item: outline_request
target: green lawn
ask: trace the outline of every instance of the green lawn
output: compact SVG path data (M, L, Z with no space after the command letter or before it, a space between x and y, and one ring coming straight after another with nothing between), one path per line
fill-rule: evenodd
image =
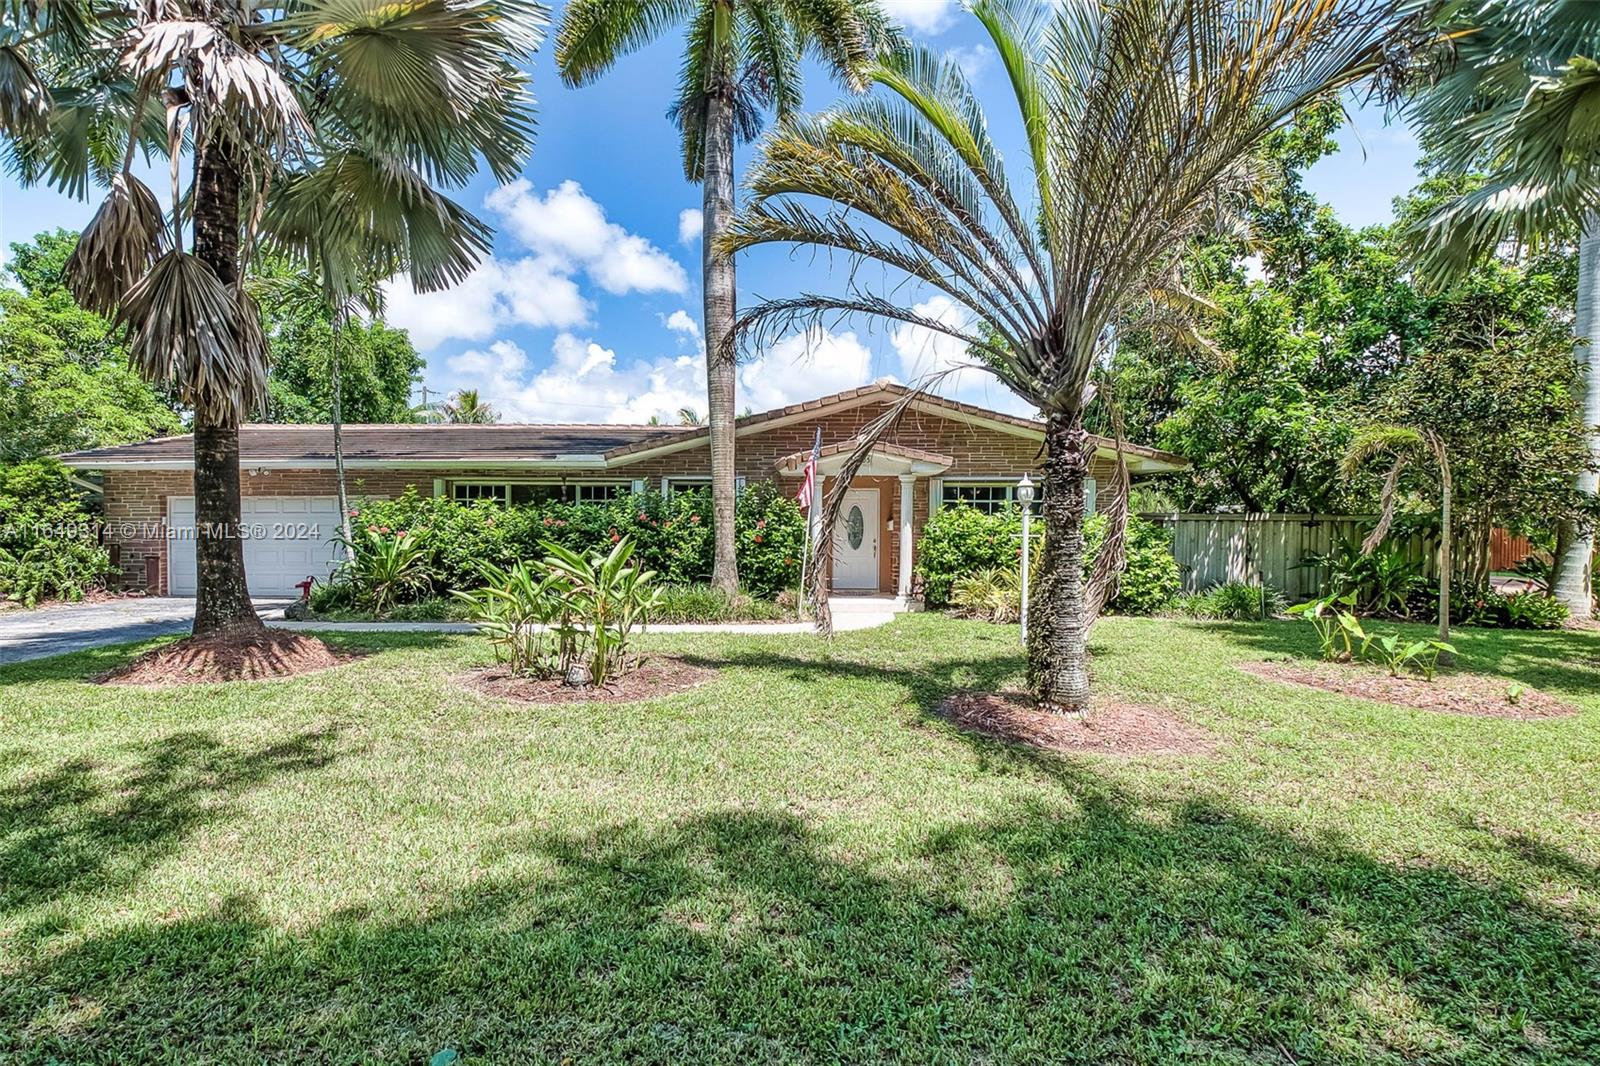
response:
M1560 694L1583 709L1577 717L1525 724L1409 711L1276 685L1232 669L1231 662L1286 651L1311 655L1309 627L1110 619L1095 631L1100 690L1169 706L1221 738L1209 759L1052 758L960 734L929 714L945 692L1017 677L1016 630L921 615L825 644L797 637L659 637L654 644L721 664L720 679L697 691L649 704L532 710L464 693L451 676L490 657L479 638L414 635L348 639L377 653L335 671L296 680L159 692L89 687L81 678L132 655L127 647L0 669L0 1061L419 1061L450 1047L467 1063L544 1061L1349 1062L1600 1062L1600 635L1461 632L1466 665Z

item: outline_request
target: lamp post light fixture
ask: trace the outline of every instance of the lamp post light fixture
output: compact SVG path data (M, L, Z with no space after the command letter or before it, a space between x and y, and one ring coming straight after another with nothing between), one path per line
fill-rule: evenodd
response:
M1035 497L1035 487L1026 472L1015 487L1015 497L1022 509L1021 558L1021 595L1020 624L1022 641L1026 646L1027 634L1029 597L1029 578L1031 549L1030 530L1031 506Z

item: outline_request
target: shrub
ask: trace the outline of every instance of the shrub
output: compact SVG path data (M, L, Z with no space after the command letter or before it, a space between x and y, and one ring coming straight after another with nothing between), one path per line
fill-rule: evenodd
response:
M341 565L337 580L352 587L359 603L381 616L405 599L431 587L432 578L428 568L428 553L424 535L404 529L392 530L387 526L370 524L353 533L349 544L355 557Z
M957 578L952 588L951 603L958 614L997 623L1010 623L1019 621L1021 613L1021 581L1019 568L997 567L983 569Z
M775 621L786 618L794 620L793 602L786 610L776 602L757 598L742 593L732 596L705 583L681 583L661 585L659 600L651 615L651 621L671 624Z
M1423 563L1408 558L1404 550L1392 541L1384 541L1371 552L1363 553L1358 542L1342 538L1328 553L1307 555L1300 566L1326 569L1326 575L1322 584L1322 595L1340 597L1354 594L1356 613L1396 616L1408 619L1429 585L1423 574Z
M990 515L972 507L953 506L940 509L926 525L917 550L916 570L922 578L925 604L935 608L951 605L957 579L989 570L1017 568L1020 551L1021 513L1013 507ZM1171 537L1163 528L1136 516L1130 516L1127 537L1127 567L1121 577L1118 594L1110 606L1113 611L1147 613L1169 605L1181 586L1180 569L1171 552ZM1104 540L1109 519L1097 514L1085 523L1085 574L1089 572Z
M1181 589L1181 571L1172 551L1171 534L1165 528L1134 515L1129 518L1126 539L1126 568L1120 578L1117 595L1110 606L1113 611L1132 614L1148 614L1166 608ZM1097 514L1086 523L1085 534L1086 574L1097 556L1109 525L1109 519Z
M481 567L485 564L504 570L523 560L543 558L547 542L580 554L606 550L626 537L631 540L638 565L657 572L665 583L686 584L708 580L712 569L713 537L709 491L678 491L668 498L652 490L601 503L553 503L509 507L490 501L458 502L446 497L423 497L414 488L391 500L361 500L351 515L358 525L410 530L425 544L428 587L412 594L419 595L471 590L482 585ZM796 504L768 482L756 482L740 495L736 511L736 543L742 581L752 594L764 599L798 583L804 519Z
M1189 594L1177 598L1172 602L1175 612L1194 618L1235 621L1254 621L1284 613L1286 605L1282 594L1278 589L1237 581L1212 586L1204 592Z
M1547 593L1534 591L1505 594L1489 590L1466 592L1452 598L1451 612L1453 624L1468 626L1532 629L1558 629L1569 617L1569 609L1559 600Z
M116 573L108 552L99 544L94 517L88 510L66 467L52 459L43 459L0 466L0 596L30 607L48 599L78 600Z
M805 517L794 500L785 494L773 482L752 482L739 497L736 515L736 538L741 585L754 597L770 598L799 584L805 533Z

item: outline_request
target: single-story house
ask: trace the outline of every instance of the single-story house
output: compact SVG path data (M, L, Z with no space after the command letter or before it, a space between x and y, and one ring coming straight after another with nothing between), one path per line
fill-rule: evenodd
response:
M415 485L422 493L523 503L552 499L603 500L653 487L665 493L709 482L708 430L704 427L590 424L346 425L343 432L348 489L354 497L388 497ZM1039 481L1044 423L934 396L922 396L876 448L850 488L836 536L832 580L835 590L908 595L916 540L931 511L957 501L992 510L1007 505L1022 474ZM287 595L310 574L325 578L337 561L329 536L338 526L331 427L324 425L247 424L240 431L247 579L256 595ZM66 454L67 466L100 475L109 543L121 569L124 587L171 595L194 595L197 575L193 547L192 438L178 436ZM820 473L836 475L862 429L907 393L903 386L881 382L737 419L737 474L741 482L772 478L797 491L819 426L823 444ZM1133 475L1180 470L1188 464L1181 456L1130 444L1125 449ZM1106 484L1115 464L1113 442L1098 437L1087 491L1093 507L1096 484Z

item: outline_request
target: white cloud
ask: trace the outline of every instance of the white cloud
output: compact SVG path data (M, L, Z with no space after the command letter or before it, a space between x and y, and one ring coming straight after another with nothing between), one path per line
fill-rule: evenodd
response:
M439 292L417 294L402 278L386 285L385 319L393 326L406 329L417 348L426 353L448 339L482 340L513 324L539 328L569 328L587 323L592 308L573 277L547 258L529 257L504 261L490 257L459 285Z
M416 294L401 279L386 286L389 322L410 332L414 344L425 353L449 339L484 340L514 325L536 328L570 329L589 323L593 307L578 284L583 276L609 293L686 291L689 282L683 269L671 256L644 239L607 220L603 207L587 196L576 182L567 181L539 197L525 179L491 191L484 203L528 255L487 259L460 285L438 293Z
M947 58L955 62L969 82L976 83L998 57L993 48L983 44L975 44L970 46L959 46L948 49L945 54Z
M526 351L506 339L447 359L452 388L475 388L511 422L577 422L644 423L654 415L671 424L679 408L705 409L705 362L702 352L623 362L614 351L566 331L554 338L550 365L533 370ZM870 378L871 353L852 332L835 334L820 330L784 339L765 354L739 367L738 406L763 410L865 384Z
M700 241L703 231L703 212L699 209L685 209L679 212L678 225L678 234L680 242L687 245Z
M697 321L684 309L679 309L674 311L669 315L662 318L663 325L668 329L695 341L699 343L701 336L701 330Z
M550 258L575 271L580 268L606 291L617 294L639 291L685 292L688 284L682 265L648 241L607 220L603 207L585 194L578 183L569 179L540 198L524 178L490 192L485 205L500 216L508 230L538 256Z
M954 0L883 0L883 6L887 14L901 23L908 29L925 35L938 35L952 24L960 11L959 4Z
M916 381L927 375L974 361L967 353L965 343L955 337L920 325L900 324L890 332L890 342L898 356L901 373L907 381ZM956 328L964 328L970 316L950 298L936 293L926 301L913 305L912 310L918 316Z

